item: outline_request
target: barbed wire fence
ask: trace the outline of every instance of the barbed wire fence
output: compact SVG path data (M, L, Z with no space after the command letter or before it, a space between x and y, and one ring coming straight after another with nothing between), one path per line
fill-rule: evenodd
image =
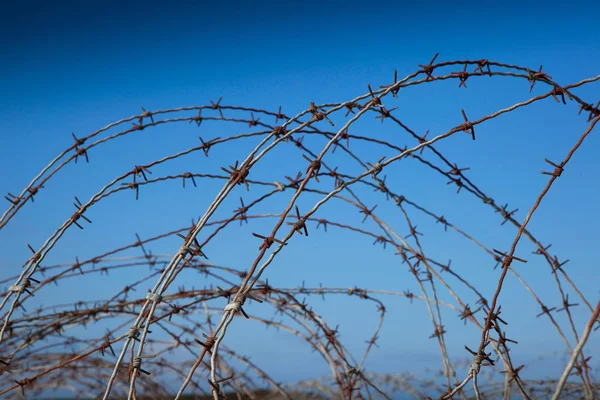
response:
M543 71L485 60L437 62L437 55L427 64L420 65L414 73L378 88L367 85L367 92L348 101L310 106L291 117L278 111L227 105L221 99L202 106L153 111L142 108L141 114L115 122L86 136L73 136L74 143L53 159L20 193L7 193L8 207L0 219L0 230L10 223L18 223L18 214L43 204L44 191L69 163L91 162L105 144L164 124L189 123L201 127L206 121L243 127L243 132L227 136L201 137L198 145L122 172L87 199L74 198L75 209L38 249L28 245L32 254L17 275L10 266L0 307L3 312L0 333L1 395L34 398L60 390L72 391L76 396L96 398L181 398L188 394L215 398L299 398L300 394L317 398L392 398L400 392L420 398L549 398L596 398L600 390L593 378L586 343L599 324L600 302L583 294L565 266L568 260L549 254L549 245L542 242L527 228L536 211L600 119L600 104L576 96L575 89L600 81L600 76L561 86ZM469 135L474 142L482 124L548 99L564 104L587 119L587 127L560 160L547 160L546 185L523 219L470 179L468 170L440 152L438 144L456 135ZM200 218L187 226L134 242L76 263L49 265L44 260L69 229L88 229L93 211L105 199L132 193L138 200L150 186L173 180L181 181L182 189L208 181L217 182L220 188ZM312 230L322 230L331 235L343 231L398 255L420 291L388 291L363 287L277 287L268 283L268 270L279 254L301 237L308 241ZM418 134L393 114L396 108L383 104L402 95L405 88L453 80L463 89L471 80L501 77L526 81L532 90L535 84L546 86L546 92L479 118L462 109L455 126L432 138ZM366 363L384 326L387 300L393 296L424 303L442 362L441 381L418 373L388 375L369 370ZM504 223L517 229L510 249L499 249L486 245L437 210L430 210L406 194L400 194L400 180L387 179L394 166L409 158L447 179L448 184L485 204ZM510 338L509 318L501 314L503 284L509 274L523 286L563 342L569 356L562 375L550 380L528 380L519 375L526 366L513 364L516 341ZM295 335L319 355L332 374L324 379L283 385L270 376L270 365L257 365L240 350L227 345L228 334L239 317ZM468 271L427 255L414 219L426 217L485 252L495 267L485 273L496 289L490 293L478 287ZM342 342L337 328L327 323L306 300L315 297L347 296L376 305L378 322L361 355L352 354ZM49 305L32 311L25 307L33 296L44 297L43 289L66 282L125 270L137 276L108 298ZM273 221L270 231L254 232L246 240L256 240L256 253L243 270L212 262L220 257L206 250L218 236L228 237L236 226ZM161 176L151 172L194 152L210 158L212 149L230 146L248 139L260 141L244 159L222 160L221 173L183 171ZM527 239L544 262L560 297L550 306L518 272L527 257L517 252L518 244ZM444 320L454 315L482 333L479 343L465 343L466 366L450 359ZM267 171L281 176L275 181L260 176L261 166L270 163L269 154L283 146L297 150L296 157ZM408 144L402 147L375 134L382 123L402 133ZM322 214L324 204L343 204L358 211L342 218ZM182 245L171 254L152 254L150 247L178 237ZM180 278L189 271L200 273L202 289L187 289ZM282 320L269 319L248 311L248 303L257 303L252 309L269 309ZM364 158L359 148L363 143L378 149L379 158ZM574 307L584 308L589 322L581 326L571 312ZM241 194L238 207L224 219L217 214ZM261 206L277 199L280 208L271 213L260 212ZM393 204L397 212L392 215L376 210L380 204ZM84 337L72 333L90 324L96 327ZM166 378L179 382L176 396L168 388ZM176 363L170 353L182 350L187 359ZM357 121L373 124L367 134L356 126ZM399 218L406 225L402 234L392 226ZM159 331L167 340L155 339ZM298 206L301 198L310 206ZM555 317L560 311L566 320Z

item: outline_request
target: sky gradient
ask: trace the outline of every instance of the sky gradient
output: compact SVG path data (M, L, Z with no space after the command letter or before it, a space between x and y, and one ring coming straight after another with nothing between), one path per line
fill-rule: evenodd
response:
M223 103L276 110L281 104L285 113L295 115L311 102L323 103L347 100L366 92L367 84L378 86L390 82L395 68L401 78L426 63L439 51L438 61L484 58L537 69L541 65L559 84L568 84L600 74L600 44L596 19L600 6L573 2L427 2L427 7L401 2L273 2L163 3L148 1L123 5L118 2L2 3L0 13L0 192L19 192L50 159L72 143L71 132L81 137L111 122L140 113L140 105L150 110L205 104L223 95ZM561 160L586 126L584 117L577 118L575 104L560 108L550 99L526 112L516 112L483 130L474 145L462 136L439 147L472 169L468 175L499 199L521 209L517 216L522 219L547 180L540 178L544 157ZM26 206L0 234L0 263L6 276L17 273L28 256L27 243L39 246L72 211L68 201L74 194L86 198L128 167L198 143L186 140L190 126L160 128L163 133L104 148L101 154L90 154L90 165L69 166L44 193L44 201ZM596 150L600 144L596 132L589 138L550 193L530 226L543 243L552 243L556 253L571 260L573 278L594 302L598 297L597 266L592 251L598 240L597 178L600 168ZM171 209L173 197L182 193L172 185L173 192L157 191L151 201L136 207L130 202L109 201L90 216L95 224L79 236L69 234L49 257L49 262L66 262L95 253L88 243L98 243L105 250L134 240L135 231L148 236L185 225L190 217L201 215L213 193L182 194L183 213ZM530 97L527 83L503 80L491 90L473 81L468 90L457 90L455 81L436 89L409 89L398 101L398 116L419 131L440 134L459 122L461 108L478 117ZM308 272L295 262L309 243L288 248L266 276L285 285L299 285L305 278L308 285L354 286L358 280L373 289L404 291L409 279L405 265L393 273L383 265L399 261L391 254L379 254L367 244L359 256L350 252L304 260ZM439 355L427 337L432 331L423 310L411 311L404 301L394 301L399 313L390 315L380 339L381 351L372 353L370 367L385 372L424 368ZM507 248L516 232L514 228L500 227L500 220L487 209L473 214L474 203L461 203L442 179L406 171L406 196L448 215L484 237L490 246ZM562 343L554 331L543 341L525 326L538 307L516 283L508 281L504 300L524 362L535 363L539 354L551 355ZM261 327L257 329L265 343L275 343L272 350L252 354L254 362L272 363L283 350L298 366L282 365L275 375L278 380L304 379L317 372L305 363L312 358ZM355 322L340 315L338 302L313 300L325 317L339 318L344 337L359 346L369 335ZM557 297L551 275L538 263L537 270L523 271L523 275L534 281L539 294L556 303ZM430 237L430 253L443 258L463 248L438 231ZM351 235L341 234L338 240L315 232L312 240L352 247ZM213 249L215 263L230 265L241 261L222 248ZM588 102L598 101L600 85L594 83L576 92ZM534 368L538 376L555 374L562 366L562 360ZM463 356L464 336L447 338L454 357ZM410 323L418 339L398 344L397 336ZM244 345L246 339L233 324L231 345ZM474 255L465 268L477 268L485 256ZM340 268L326 268L329 264L347 265L352 271L341 277ZM154 249L155 253L174 252L177 243ZM495 233L479 227L481 218L493 225ZM587 316L582 307L574 312L581 324ZM433 118L427 109L445 104ZM590 341L590 349L600 350L598 339ZM365 276L358 266L366 264L371 272ZM109 166L99 167L95 157L101 157ZM381 134L395 131L383 124ZM530 244L523 246L523 254L530 254ZM124 223L118 233L111 224ZM356 309L372 313L371 305ZM478 332L472 331L468 340L476 340ZM433 184L419 184L423 176ZM449 325L463 326L458 318ZM546 91L536 86L533 95Z

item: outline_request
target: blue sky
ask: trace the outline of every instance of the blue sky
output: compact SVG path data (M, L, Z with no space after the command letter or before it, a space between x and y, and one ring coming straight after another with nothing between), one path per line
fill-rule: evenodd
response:
M80 137L119 119L138 114L141 106L149 110L204 104L223 96L223 104L251 106L295 114L312 102L321 103L346 100L366 92L367 83L377 86L390 82L395 68L403 78L440 52L439 61L482 58L535 68L542 64L556 83L567 84L599 74L600 45L597 39L597 5L556 2L427 2L427 7L401 2L262 2L258 4L235 2L170 4L147 1L124 6L118 2L110 4L14 2L0 6L0 192L19 192L54 156L72 143L71 131ZM574 105L558 106L551 100L484 125L474 144L463 135L438 146L461 164L472 168L468 175L502 204L508 202L522 219L547 180L539 175L545 157L560 161L587 125ZM39 246L72 212L69 200L76 195L87 199L110 179L131 167L197 144L198 129L185 126L164 127L138 139L128 139L90 154L90 165L72 165L52 181L36 203L28 205L0 234L0 262L6 274L14 274L28 257L26 243ZM571 274L593 304L598 296L598 283L590 278L596 269L591 249L597 242L599 213L594 204L600 190L592 184L600 172L596 151L599 141L592 133L545 201L530 226L544 244L551 243L560 258L571 258ZM151 201L109 200L89 214L94 223L82 233L67 234L48 261L66 262L95 253L89 243L104 251L133 240L135 231L150 235L181 226L202 213L218 186L182 193L177 183L151 193ZM266 276L285 285L299 285L304 278L309 285L353 286L358 280L373 289L402 290L414 284L403 266L396 270L383 264L398 262L394 255L374 250L361 238L365 251L315 255L305 271L297 260L304 247L332 242L341 247L354 245L352 234L324 235L315 233L306 244L296 238ZM527 82L505 79L489 84L472 79L467 90L457 88L456 82L412 89L389 105L399 105L398 116L419 132L443 133L460 122L460 109L479 117L529 97ZM460 227L485 239L488 247L509 247L516 230L500 224L497 215L465 195L456 196L440 177L416 165L415 170L396 167L399 190L419 203L464 224ZM394 300L398 311L385 324L380 346L388 351L374 352L371 367L389 372L408 367L410 357L426 359L437 354L427 337L431 330L423 309L408 308L404 302ZM538 307L509 277L503 302L525 362L562 346L554 331L542 340L524 326ZM473 250L431 225L428 249L442 260ZM537 292L555 306L558 298L546 266L531 261L523 272L534 284ZM343 338L360 344L368 338L347 316L339 315L336 301L316 302L325 317L339 318ZM249 261L215 245L210 261L241 266ZM461 260L477 282L479 263L485 263L486 276L495 276L483 254ZM250 354L268 364L285 343L258 330L266 342L277 343L269 352ZM591 103L598 100L598 83L575 92ZM449 336L448 342L454 356L462 356L463 335ZM414 334L398 344L397 338L405 324L417 321ZM301 379L309 375L282 366L280 379ZM232 163L227 153L215 151L212 167ZM243 344L244 338L235 326L230 332L232 344ZM370 120L368 125L390 135L398 131ZM154 249L154 253L176 251L176 241ZM197 171L204 169L193 156L185 164ZM208 135L218 136L219 125L207 124ZM575 313L581 326L587 315L581 306ZM433 118L428 111L432 103L441 106ZM248 239L249 258L256 242ZM476 342L478 333L471 329L469 339ZM251 238L248 230L239 232L240 238ZM306 354L295 354L299 362L306 362ZM341 278L341 265L352 272ZM523 245L522 254L530 254L530 244ZM360 223L360 214L347 219ZM376 272L365 275L360 266ZM534 95L546 90L536 86ZM367 305L357 310L373 311ZM538 325L550 329L545 320Z

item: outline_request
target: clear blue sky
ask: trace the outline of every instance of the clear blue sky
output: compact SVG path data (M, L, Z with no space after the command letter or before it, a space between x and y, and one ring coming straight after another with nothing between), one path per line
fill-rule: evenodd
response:
M156 3L148 1L122 6L120 2L26 3L3 2L0 13L0 192L19 192L49 160L72 143L71 132L82 136L119 119L138 114L142 105L149 110L204 104L223 96L223 104L252 106L296 114L312 101L319 103L343 101L366 92L367 82L377 86L389 83L395 68L403 78L440 52L439 61L482 58L546 70L560 85L599 75L598 4L566 2L426 2L427 7L411 2L282 2ZM546 181L539 173L545 157L560 161L587 125L574 105L558 106L550 99L528 111L515 113L484 128L474 145L462 135L439 147L450 152L454 160L472 168L469 177L499 201L520 209L517 215L521 220ZM186 126L167 126L150 135L90 153L90 165L71 165L41 193L39 202L27 205L0 234L0 262L4 276L16 273L29 254L25 242L38 247L73 211L69 201L73 195L87 199L113 177L134 166L197 144L198 131ZM600 144L596 132L590 137L550 193L530 228L563 259L570 258L570 273L593 303L598 298L597 267L592 251L598 240L597 178L600 168L596 150ZM148 236L185 225L191 217L201 215L213 192L182 192L178 182L156 192L152 202L107 201L88 215L95 222L82 233L69 234L48 258L48 262L66 262L95 254L89 242L100 252L133 240L135 231ZM504 80L493 83L494 91L473 79L466 91L453 82L436 91L427 88L407 90L396 115L419 132L443 133L460 122L460 107L479 117L529 97L527 82ZM358 280L373 289L404 290L415 286L404 266L381 266L399 261L389 253L374 250L361 238L365 253L322 255L309 262L306 272L294 258L305 245L295 243L266 276L284 285L299 285L304 278L308 285L354 286ZM417 171L397 169L398 192L462 224L467 231L484 238L489 247L508 248L516 231L513 227L501 226L498 217L467 195L455 196L443 179L420 168L429 184L423 185ZM437 367L437 346L427 338L432 330L421 305L407 308L406 301L391 300L393 307L380 338L381 350L373 352L370 368L390 372L407 369L413 359L432 360ZM523 358L515 363L531 363L536 355L564 348L546 320L535 320L550 333L542 341L522 325L538 312L536 303L510 277L502 301ZM522 272L552 307L560 305L547 266L531 261ZM350 317L339 314L337 302L314 300L321 313L339 321L342 337L359 344L368 338L368 330L359 331ZM443 260L463 251L462 245L432 225L427 250ZM448 342L452 356L465 356L461 346L477 341L477 332L451 335L463 324L450 313ZM260 327L256 332L273 343L272 354L252 354L255 361L268 363L283 347L301 363L310 357L285 347L288 339L274 339ZM474 255L461 260L476 281L481 267L487 276L496 276L486 256L465 245ZM210 251L211 261L245 269L248 261L217 247ZM282 380L310 377L310 369L283 367L275 375ZM589 103L599 100L599 84L577 91ZM433 119L422 106L430 95L443 105ZM232 347L243 342L237 319L230 333ZM200 173L203 167L196 156L187 160L188 168ZM174 252L179 244L172 242L154 252ZM407 323L414 324L414 335L401 337ZM576 313L580 327L587 315L582 307ZM310 240L336 240L315 233ZM530 260L530 244L521 251ZM340 272L346 267L352 272L341 279ZM372 313L371 304L357 310ZM555 365L548 363L546 371L553 374ZM172 207L174 197L183 207ZM385 123L382 132L394 132ZM365 277L362 267L374 272ZM222 158L221 166L234 160Z

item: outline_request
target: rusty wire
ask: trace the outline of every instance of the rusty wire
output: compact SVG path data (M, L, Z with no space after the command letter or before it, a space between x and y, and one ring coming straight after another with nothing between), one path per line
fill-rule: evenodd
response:
M374 90L369 83L367 93L344 102L317 105L307 100L308 108L291 117L278 112L221 104L222 98L203 106L151 111L115 122L86 136L72 135L74 143L51 161L18 195L7 193L8 207L0 219L0 230L43 198L43 191L67 164L83 159L90 164L103 144L137 132L167 124L187 122L201 128L204 121L242 125L246 131L231 136L199 137L199 145L128 170L104 185L86 201L75 197L75 209L38 250L29 245L32 254L20 273L1 281L9 285L0 306L4 313L0 332L1 394L18 393L34 396L61 389L101 398L169 397L160 375L172 374L181 380L176 399L190 389L219 400L234 392L252 398L266 383L279 397L292 398L301 390L315 391L322 398L389 398L399 390L423 397L432 392L441 399L498 396L509 398L515 390L522 398L543 398L562 391L593 399L599 390L590 373L590 357L583 349L598 317L598 311L578 287L561 261L528 228L528 223L554 183L600 119L599 105L574 95L574 89L600 80L600 76L561 87L542 71L486 60L437 62L437 56L410 75ZM436 143L464 133L477 141L480 124L550 98L586 113L588 127L560 162L547 160L549 181L524 218L476 185L466 171L439 150ZM147 185L178 179L183 189L200 186L206 180L221 181L222 187L198 221L182 228L124 246L74 263L43 266L44 259L69 228L93 229L91 213L104 199L134 191L137 201ZM313 228L332 233L343 229L386 251L395 251L416 283L419 293L350 287L271 287L266 271L277 255L301 236L308 241ZM511 78L544 85L548 91L476 119L464 109L457 117L455 125L431 138L415 133L384 102L403 95L405 88L456 79L461 89L480 77ZM366 368L368 356L377 345L387 310L383 299L395 296L424 302L431 325L431 339L438 343L444 384L411 376L382 376ZM401 193L388 177L389 165L411 158L444 177L461 192L480 200L517 231L509 251L484 244L439 212L430 210ZM509 273L526 289L563 342L570 359L562 378L541 383L519 375L525 366L514 366L510 334L500 304L505 280ZM267 366L260 366L226 343L227 331L238 316L296 335L319 354L330 370L329 385L316 381L284 386L270 377ZM425 216L482 249L500 269L495 293L484 293L460 267L426 255L420 232L414 223L415 215ZM306 297L345 295L375 304L379 319L359 359L343 344L337 328L329 325L306 301ZM92 274L104 275L123 269L136 271L137 280L128 282L111 297L91 302L76 301L27 311L24 305L50 285ZM252 232L257 254L244 271L208 262L219 255L207 251L212 240L233 226L275 219L271 232ZM244 160L223 160L220 173L182 171L161 177L152 169L196 151L210 159L212 149L252 138L260 141ZM559 307L549 307L512 263L528 261L515 253L522 238L530 241L544 260L559 292ZM467 374L449 357L444 321L451 312L481 333L481 342L466 344ZM266 181L253 172L272 150L287 144L299 150L298 164L282 171L280 181ZM355 132L353 124L370 116L409 135L408 145L401 146L377 136ZM67 335L68 331L88 324L111 321L117 326L90 339ZM321 214L323 204L338 201L356 209L356 214L339 221ZM196 270L206 279L203 289L175 287L182 272ZM184 243L171 254L151 254L150 244L178 236ZM356 141L377 145L386 156L365 160L355 151ZM239 194L244 196L228 219L213 218L228 197ZM402 235L390 223L391 218L376 207L390 201L399 211L393 217L407 225ZM582 334L571 311L572 306L586 307L591 317ZM270 198L278 198L286 205L272 214L252 213ZM248 312L248 302L271 308L282 322ZM380 197L380 204L365 204L358 193L365 186ZM189 360L175 364L167 354L175 349L185 351ZM300 196L320 199L308 210L297 205ZM167 334L169 341L153 339L155 329ZM335 152L345 158L344 164L329 162ZM564 325L553 315L562 310L569 322ZM267 191L249 200L255 186ZM141 250L142 256L130 256L128 250ZM452 303L440 299L442 293L450 295ZM141 285L154 285L144 294ZM99 379L99 371L113 371ZM276 126L265 122L274 117ZM485 368L501 364L503 369Z

